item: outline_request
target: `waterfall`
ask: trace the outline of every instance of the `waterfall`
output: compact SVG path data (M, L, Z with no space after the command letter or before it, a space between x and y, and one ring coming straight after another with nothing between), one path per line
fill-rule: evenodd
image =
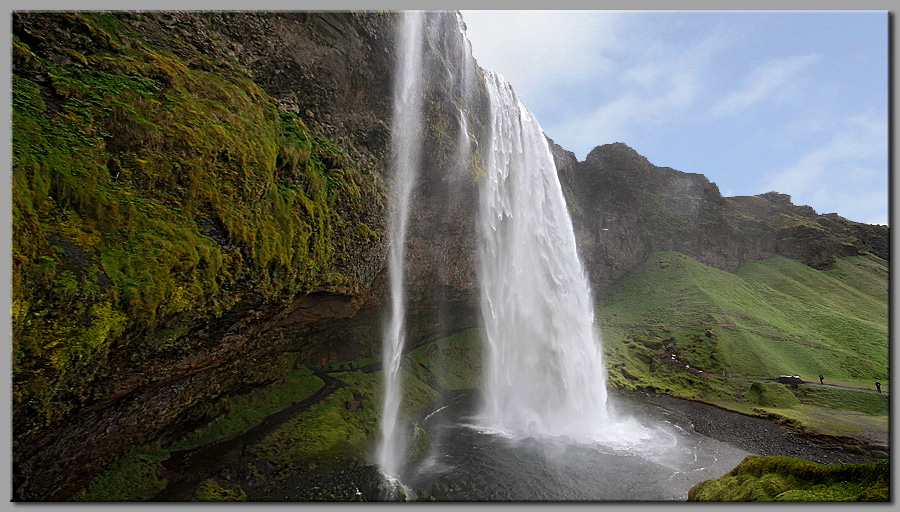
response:
M595 329L592 296L577 252L574 233L549 146L537 121L516 96L511 87L496 74L485 71L485 80L491 103L491 133L485 177L480 186L480 209L478 215L481 303L486 338L484 405L478 421L485 428L515 436L559 436L588 441L607 425L605 372L599 336Z
M400 53L394 72L394 99L391 146L391 175L389 205L389 268L391 299L391 316L383 335L384 402L381 420L381 437L376 459L383 472L392 476L398 475L404 457L406 444L398 429L398 417L402 391L400 385L400 364L405 338L405 315L404 270L406 235L412 187L417 175L421 142L421 83L420 79L422 54L422 13L414 11L401 12L402 19L398 37Z

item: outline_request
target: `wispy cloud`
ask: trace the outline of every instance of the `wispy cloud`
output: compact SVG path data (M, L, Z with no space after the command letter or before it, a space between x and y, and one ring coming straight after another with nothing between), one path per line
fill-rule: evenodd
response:
M473 55L481 67L495 71L511 83L519 96L529 99L534 103L554 94L560 94L560 85L585 82L612 70L613 63L607 54L610 49L621 47L618 37L626 27L621 14L609 11L465 11L461 13L468 28L468 36L473 46ZM529 105L532 109L537 105Z
M664 83L660 83L644 92L630 91L584 114L544 128L553 136L557 135L573 146L572 150L581 158L596 145L614 142L626 142L632 140L635 129L666 122L691 105L698 95L699 89L696 76L688 72L665 77Z
M847 118L835 129L828 142L810 151L801 157L791 166L774 174L766 184L767 190L774 190L792 195L794 204L808 204L821 213L840 212L842 216L861 222L887 224L886 207L888 201L887 164L887 120L868 114L861 114Z
M595 98L597 106L590 109L577 111L570 116L543 125L548 134L566 141L567 147L582 159L595 145L615 142L634 143L638 132L656 126L665 125L669 127L680 124L696 115L692 111L703 97L706 87L704 78L709 60L725 46L726 37L712 30L703 40L691 46L652 44L614 62L615 73L608 78L611 82L607 98Z
M740 89L730 92L714 104L711 110L712 116L719 117L740 113L768 99L780 96L784 99L785 93L795 89L794 85L808 67L822 60L822 56L814 54L771 60L756 67L746 78Z

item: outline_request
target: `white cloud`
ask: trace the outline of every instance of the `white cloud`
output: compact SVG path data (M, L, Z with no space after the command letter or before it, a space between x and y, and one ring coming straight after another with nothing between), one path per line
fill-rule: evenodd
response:
M601 104L550 124L541 124L547 133L581 158L597 145L614 142L633 143L637 132L652 126L676 126L696 116L692 111L706 90L703 77L710 58L724 46L725 38L714 31L694 46L684 47L656 44L652 40L643 43L649 47L634 54L635 61L618 60L613 63L619 68L613 78L615 82L611 88L618 94L607 99L595 98Z
M715 117L737 114L768 99L779 96L784 99L784 93L794 90L796 81L801 79L803 72L810 66L822 60L822 55L812 54L772 60L759 65L748 75L740 89L731 92L714 104L710 113Z
M836 212L852 220L871 223L887 223L888 181L887 156L888 152L887 121L869 114L860 114L846 119L833 133L827 142L803 155L796 163L776 174L766 183L766 189L791 194L794 204L808 204L820 213Z
M612 63L607 53L610 49L620 47L618 36L626 26L620 13L608 11L474 11L462 10L462 17L468 28L467 35L473 47L473 55L481 67L498 73L511 83L519 96L534 102L560 91L560 84L583 83L611 70Z

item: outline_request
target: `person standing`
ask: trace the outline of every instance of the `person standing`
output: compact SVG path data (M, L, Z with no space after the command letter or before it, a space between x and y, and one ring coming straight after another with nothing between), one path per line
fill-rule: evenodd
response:
M881 385L879 381L876 381L875 384L876 388L878 393L881 393Z
M824 384L823 378L824 380L824 378L822 374L819 374L818 376L820 380L820 384Z

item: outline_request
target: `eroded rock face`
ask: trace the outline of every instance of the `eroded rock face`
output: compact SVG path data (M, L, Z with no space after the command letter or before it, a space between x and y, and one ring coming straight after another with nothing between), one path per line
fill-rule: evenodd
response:
M554 154L569 204L580 252L594 288L601 290L653 251L679 251L715 268L730 271L741 265L777 254L801 261L817 269L827 268L836 258L869 252L888 260L888 226L875 226L851 222L834 214L818 215L810 206L793 206L789 196L772 192L757 196L725 198L720 193L717 186L701 175L655 166L624 143L616 143L597 147L581 163L571 154L554 145Z
M223 74L235 73L233 62L243 66L281 112L296 114L313 133L339 148L375 192L360 198L353 213L372 235L342 247L334 271L349 275L351 285L282 291L268 296L250 285L260 281L246 265L232 285L220 315L199 320L184 320L178 312L160 314L151 327L132 322L85 365L71 369L67 378L79 385L56 393L51 420L21 416L14 433L14 499L28 501L65 500L103 467L136 447L211 418L198 406L275 381L297 364L353 359L379 352L386 299L386 186L389 164L396 13L306 12L179 12L108 14L137 37L172 53L185 67ZM460 138L461 70L466 55L455 13L438 12L427 15L424 69L423 167L414 193L407 253L410 312L408 339L411 347L428 336L476 325L473 284L475 179L476 158L459 165L454 142ZM71 13L32 13L14 19L14 32L39 56L49 56L58 66L118 46L97 25ZM250 257L245 247L234 242L217 218L198 215L197 230L227 252ZM468 132L474 140L485 136L487 97L475 86L468 101ZM46 102L49 116L64 100L48 92ZM345 167L346 162L322 162L325 169ZM17 62L29 61L28 52L19 52ZM258 270L277 274L277 267ZM78 256L80 245L68 252Z

